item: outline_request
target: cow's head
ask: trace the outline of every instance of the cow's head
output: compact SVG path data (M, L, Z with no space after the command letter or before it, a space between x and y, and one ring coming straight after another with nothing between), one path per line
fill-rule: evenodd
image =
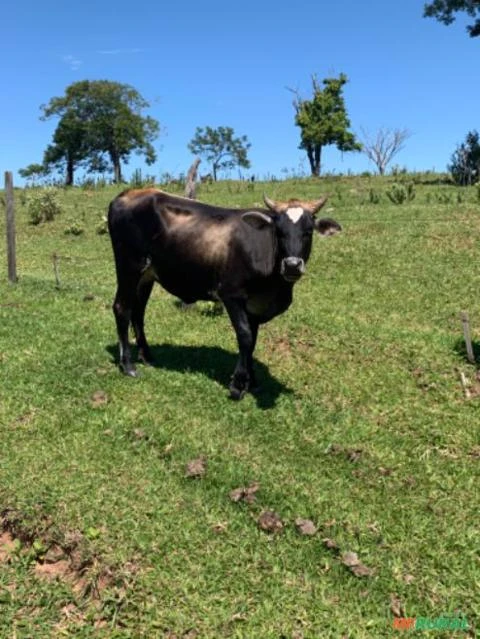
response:
M341 226L333 220L329 219L315 220L316 213L325 205L326 197L312 201L301 201L293 198L287 202L276 202L264 195L265 204L274 215L267 215L261 214L265 224L274 225L280 264L280 272L284 279L290 282L295 282L305 273L305 266L311 252L313 232L315 227L321 235L330 235L341 231Z

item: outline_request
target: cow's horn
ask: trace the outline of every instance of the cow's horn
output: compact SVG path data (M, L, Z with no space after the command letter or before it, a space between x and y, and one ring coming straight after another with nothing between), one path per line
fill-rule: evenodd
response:
M263 198L265 203L267 207L268 208L273 211L275 211L277 210L277 206L276 202L267 197L265 193L263 196Z
M323 207L326 202L328 198L326 195L318 200L311 202L311 204L310 211L312 215L314 215Z

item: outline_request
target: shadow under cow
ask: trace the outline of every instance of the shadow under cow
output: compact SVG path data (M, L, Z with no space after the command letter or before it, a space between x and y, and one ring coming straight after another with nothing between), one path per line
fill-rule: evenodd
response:
M161 369L184 373L188 384L188 374L192 372L199 372L224 386L225 395L228 395L228 385L239 356L218 347L206 346L196 346L165 344L156 345L150 345L150 350L154 359L153 367ZM257 406L262 409L268 409L273 407L278 397L282 394L291 394L292 390L271 375L267 366L255 360L254 368L260 389L254 396ZM108 345L107 350L112 356L114 362L118 365L118 345ZM132 355L135 361L137 354L136 347L132 345ZM138 370L140 375L143 364L139 363Z

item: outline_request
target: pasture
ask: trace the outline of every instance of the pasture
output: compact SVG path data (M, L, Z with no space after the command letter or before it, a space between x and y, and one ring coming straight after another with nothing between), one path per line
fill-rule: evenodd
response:
M342 234L326 239L316 236L306 275L296 286L291 309L260 329L255 355L261 392L238 403L229 400L227 387L238 349L228 317L204 302L182 312L174 298L155 286L146 314L146 331L157 361L154 368L139 367L139 379L123 377L116 366L116 334L111 306L116 286L109 235L95 232L108 203L120 188L62 190L62 213L53 221L36 226L29 225L24 192L16 190L18 284L7 284L5 259L1 260L0 303L0 440L0 634L2 638L92 637L125 638L379 638L400 635L392 626L394 617L436 617L463 613L471 629L457 634L474 637L480 614L480 574L479 551L480 380L465 356L459 312L470 312L474 340L480 333L479 265L480 203L476 187L458 189L430 175L416 177L415 198L398 205L386 198L394 178L353 177L261 183L223 182L199 187L198 198L214 204L247 206L262 202L263 190L273 199L331 197L321 213L335 218L345 227ZM258 521L263 511L273 511L281 521L276 531L263 530ZM311 520L317 530L300 530L297 519ZM51 260L57 253L60 288L56 284ZM459 373L465 373L471 397L466 399ZM63 232L75 224L85 229L81 235ZM455 633L436 631L434 637L451 636ZM4 252L4 213L0 225Z

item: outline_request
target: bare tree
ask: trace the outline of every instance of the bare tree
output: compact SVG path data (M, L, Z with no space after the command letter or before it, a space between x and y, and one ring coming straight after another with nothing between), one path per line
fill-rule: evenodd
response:
M362 143L362 150L367 156L376 166L380 175L384 175L386 168L396 154L397 155L404 147L404 142L412 135L410 131L406 129L400 129L380 128L374 137L362 128L362 134L360 138Z

